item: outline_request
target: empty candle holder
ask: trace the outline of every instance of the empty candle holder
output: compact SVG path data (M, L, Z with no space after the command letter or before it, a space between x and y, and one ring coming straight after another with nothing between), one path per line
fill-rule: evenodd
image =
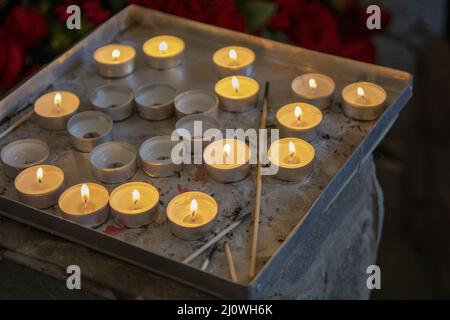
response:
M60 214L63 218L88 227L95 227L101 225L108 219L109 213L109 191L103 186L96 183L87 183L83 184L77 184L65 190L59 198L58 203L61 212Z
M113 121L107 114L96 111L86 111L75 115L67 122L67 129L69 133L72 146L77 150L81 152L91 152L93 148L105 142L112 140L113 125Z
M183 164L178 165L173 163L171 155L173 147L178 143L176 142L172 142L170 136L156 136L144 141L139 150L139 155L144 172L151 177L167 177L172 176L183 169Z
M136 173L137 167L137 153L135 148L131 145L125 142L115 141L104 143L96 147L91 151L89 159L92 172L95 178L99 181L110 184L123 182L131 178Z
M194 114L203 114L212 117L217 117L218 113L218 106L219 102L218 97L214 94L208 91L202 90L191 90L182 93L177 96L174 101L175 108L176 114L178 118Z
M44 163L49 158L49 149L46 143L40 140L34 139L25 139L12 142L4 147L1 152L1 159L6 176L13 179L23 170L29 167Z
M94 90L90 97L90 104L98 111L106 113L114 121L120 121L126 119L132 115L134 107L134 93L132 89L126 85L114 84L106 84Z
M176 94L176 90L170 86L159 84L154 84L152 85L146 85L138 89L135 94L135 102L139 115L143 118L149 120L163 120L172 116L174 109L174 105L173 105Z
M126 76L130 74L134 71L135 64L136 50L132 46L117 44L110 44L99 48L95 51L93 56L95 61L98 72L102 77L111 78L117 78Z
M195 114L193 115L186 116L178 120L175 127L179 135L183 137L183 143L185 144L185 148L190 150L193 155L202 155L203 150L213 141L222 137L220 126L220 124L217 119L203 114ZM182 134L185 131L187 135Z

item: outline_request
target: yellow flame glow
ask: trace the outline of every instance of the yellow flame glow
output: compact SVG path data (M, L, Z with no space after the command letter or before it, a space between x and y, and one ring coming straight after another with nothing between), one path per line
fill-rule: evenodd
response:
M193 199L192 199L190 203L190 209L193 215L194 213L195 215L195 211L196 212L198 208L198 204L197 200Z
M315 79L311 78L309 81L309 83L308 83L310 88L312 89L316 89L317 87L317 83Z
M159 44L159 51L162 53L166 53L168 50L168 43L165 41L161 41Z
M357 91L358 96L362 97L360 98L365 98L365 92L363 88L359 87L358 86Z
M298 120L300 120L302 116L302 110L300 106L296 106L294 113L295 114L295 118Z
M82 203L86 206L89 200L90 194L89 188L86 184L82 184L80 191L81 195Z
M119 59L121 54L120 51L121 50L115 49L112 52L112 57L114 61L115 59L115 61Z
M231 82L233 88L236 93L237 94L239 90L240 85L239 84L238 78L235 76L233 76Z
M224 145L223 150L226 157L230 157L229 156L231 152L231 147L228 143Z
M140 200L140 192L136 189L134 189L132 193L132 199L135 206Z
M235 49L230 49L229 53L229 57L232 62L232 63L236 63L237 61L237 53Z
M291 157L295 155L296 151L296 149L295 144L291 141L289 141L289 152L291 156Z
M58 108L61 106L62 100L62 96L59 92L55 94L54 101L55 106Z
M36 179L39 184L41 184L43 181L43 177L44 175L43 170L40 166L37 170L36 175Z

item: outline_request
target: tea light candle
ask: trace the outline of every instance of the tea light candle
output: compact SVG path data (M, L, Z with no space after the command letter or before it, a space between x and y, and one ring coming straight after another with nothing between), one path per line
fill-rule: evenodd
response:
M14 179L20 171L29 167L44 163L49 158L49 149L46 143L40 140L34 139L25 139L12 142L4 147L1 152L1 160L7 177Z
M312 105L304 103L292 103L284 106L277 111L276 118L277 124L280 131L280 137L293 137L307 139L311 139L315 137L318 126L321 124L323 117L322 113L319 109Z
M135 64L136 50L132 46L119 44L110 44L97 49L94 53L94 58L99 74L104 77L109 78L117 78L126 76L130 74L134 71Z
M231 76L218 81L215 86L215 92L220 97L221 103L221 107L225 110L232 112L245 112L257 104L258 99L259 85L257 81L251 78L242 76Z
M121 185L112 191L109 202L112 214L118 223L128 228L138 228L146 225L150 223L158 209L159 197L159 192L155 187L147 183L139 182L131 182Z
M14 184L19 196L20 201L30 206L40 209L48 208L56 204L60 195L64 189L64 173L60 168L50 165L37 165L26 169L17 175Z
M175 98L174 103L176 114L178 118L181 118L189 115L198 114L202 114L213 117L217 117L218 113L218 108L219 100L216 95L208 91L202 90L191 90L181 93Z
M315 151L312 145L303 140L296 138L284 138L274 142L269 149L268 153L269 159L274 166L278 167L278 171L275 176L277 179L294 182L303 180L312 170L312 162L315 155Z
M387 93L383 88L375 84L367 82L360 82L351 84L345 87L342 92L344 114L348 117L357 120L368 121L378 119L384 111L386 106Z
M143 118L149 120L163 120L172 116L174 109L174 101L176 94L176 90L169 85L155 84L153 85L145 85L137 90L135 96L135 102L139 115Z
M300 97L303 102L309 103L317 107L322 110L328 108L332 102L333 95L335 90L335 84L334 80L327 76L322 74L314 73L305 74L298 77L293 80L291 86L293 91Z
M238 75L251 76L253 69L253 64L255 60L255 53L250 49L245 47L237 46L231 46L220 49L213 54L213 60L215 67L217 75L222 78L234 75Z
M91 170L95 178L100 181L106 183L119 183L130 179L136 173L137 167L137 153L135 148L131 145L125 142L115 141L106 142L94 148L91 152L89 158Z
M170 136L158 136L147 139L142 145L139 150L139 155L144 172L151 177L167 177L172 176L183 169L183 164L177 165L172 162L171 155L173 147L178 143L176 142L172 142Z
M77 184L65 190L59 198L58 203L63 218L88 227L95 227L101 225L108 219L109 211L109 193L107 189L101 185L94 183L86 183L84 184Z
M133 114L134 106L134 93L132 89L126 85L114 84L106 84L95 89L90 96L90 102L94 109L98 111L103 112L110 116L113 121L120 121L128 118Z
M218 212L218 205L214 198L202 192L185 192L174 197L169 203L167 207L167 215L172 234L180 238L186 240L196 240L207 234L213 227L217 218Z
M172 68L178 66L182 61L183 53L185 48L185 44L183 40L177 37L170 35L160 35L152 38L146 41L143 46L143 51L147 57L147 61L150 67L156 69L163 70Z
M249 161L250 157L250 150L246 143L237 139L222 139L224 140L219 140L212 143L205 149L203 156L208 176L214 180L221 183L234 183L242 180L248 176L250 169Z
M44 128L55 130L61 130L66 128L66 123L69 118L78 111L80 103L79 98L73 93L66 91L55 92L57 91L45 94L35 101L34 110L37 116L39 125Z

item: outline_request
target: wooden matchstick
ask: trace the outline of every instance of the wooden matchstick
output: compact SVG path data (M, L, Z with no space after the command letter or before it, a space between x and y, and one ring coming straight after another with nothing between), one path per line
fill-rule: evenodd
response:
M7 135L11 132L29 119L33 115L34 111L35 110L31 110L14 123L10 125L7 129L0 133L0 139L4 138Z
M235 267L230 247L227 241L224 244L225 253L226 253L227 262L230 273L231 278L233 282L237 283L238 281Z
M253 217L253 234L251 252L251 256L249 276L250 280L254 278L256 274L256 267L257 249L259 228L260 212L261 199L262 185L262 165L260 157L258 157L256 187L255 211ZM266 129L266 125L268 102L269 82L266 82L262 109L261 124L261 129ZM258 148L259 150L259 143Z

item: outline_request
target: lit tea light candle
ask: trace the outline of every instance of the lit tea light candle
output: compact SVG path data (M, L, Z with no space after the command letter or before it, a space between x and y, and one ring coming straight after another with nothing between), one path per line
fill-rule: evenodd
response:
M39 165L37 166L29 167L17 175L14 184L19 196L20 201L30 206L40 209L48 208L56 204L60 195L64 189L64 174L62 170L55 166L49 165Z
M172 233L179 238L186 240L197 240L210 232L214 225L218 214L218 205L214 198L202 192L185 192L174 197L169 203L167 207L167 215Z
M255 61L255 53L251 49L239 46L231 46L220 49L214 53L213 60L215 67L217 75L222 78L234 75L240 75L249 76L252 74L254 61Z
M294 182L303 180L312 170L312 165L315 154L315 151L312 145L303 140L296 138L284 138L274 142L269 149L268 153L269 159L274 166L278 167L278 171L275 176L277 178L281 180L290 181Z
M329 77L325 75L314 73L309 74L305 74L298 77L293 80L291 85L292 89L300 98L302 102L306 102L315 106L322 110L327 108L331 105L333 96L335 89L335 84L334 80Z
M131 46L119 44L110 44L97 49L94 53L94 59L96 63L97 68L100 75L107 78L117 78L126 76L130 74L134 71L135 64L136 50Z
M304 103L292 103L286 105L279 109L276 115L276 119L280 134L281 137L293 137L307 139L313 139L315 136L318 128L322 121L323 117L322 112L316 107L312 105Z
M247 177L250 171L249 158L250 160L250 150L246 143L237 139L222 139L214 142L207 146L203 155L205 165L208 176L214 180L221 183L232 183L240 181Z
M84 183L75 185L65 190L59 198L58 203L61 212L61 216L66 219L88 227L95 227L101 225L108 219L109 211L109 192L104 186L94 183Z
M177 66L181 63L185 47L185 44L183 40L177 37L169 35L160 35L152 38L146 41L143 46L143 52L145 53L148 63L151 68L162 70L169 69Z
M245 112L256 105L258 100L259 86L258 82L252 78L241 76L231 76L218 81L215 86L215 93L219 96L221 103L221 107L225 110L232 112Z
M111 208L111 212L115 219L118 223L129 228L137 228L150 224L158 210L159 198L159 192L155 187L147 183L141 182L132 182L121 185L112 191L109 202Z
M383 88L375 84L367 82L360 82L351 84L345 87L342 92L344 114L348 117L357 120L368 121L378 119L386 108L387 93Z
M34 110L37 116L38 123L41 127L54 130L60 130L65 129L68 119L78 111L80 104L79 98L73 93L66 91L60 91L58 92L50 92L42 96L35 101Z

